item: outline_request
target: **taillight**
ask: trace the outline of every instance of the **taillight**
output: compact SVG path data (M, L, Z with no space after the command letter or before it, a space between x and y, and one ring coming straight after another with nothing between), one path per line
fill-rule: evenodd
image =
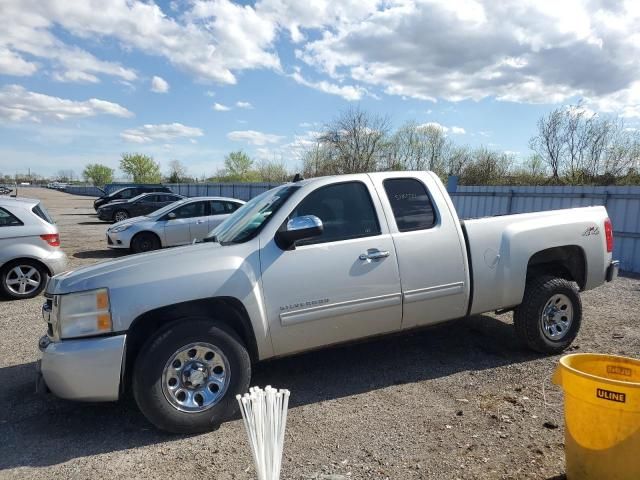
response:
M44 235L40 235L40 236L43 240L47 242L47 244L51 246L56 247L60 246L60 243L59 234L42 234Z
M605 231L606 244L607 252L612 252L614 246L613 229L611 220L608 218L606 218L604 223Z

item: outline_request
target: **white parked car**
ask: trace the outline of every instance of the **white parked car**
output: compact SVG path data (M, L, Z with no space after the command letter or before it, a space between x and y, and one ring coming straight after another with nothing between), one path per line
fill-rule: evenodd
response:
M36 199L0 197L0 293L9 298L20 299L36 297L44 288L48 277L62 272L66 269L67 261L65 254L61 249L58 229L44 207Z
M172 246L183 245L202 240L210 231L246 202L237 199L222 197L194 197L175 202L150 214L125 220L114 224L107 230L107 243L109 248L129 249L134 253L144 252Z

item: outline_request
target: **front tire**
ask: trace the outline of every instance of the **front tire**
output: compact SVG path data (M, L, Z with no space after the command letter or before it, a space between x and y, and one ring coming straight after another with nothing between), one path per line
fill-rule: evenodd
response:
M115 223L126 220L129 218L129 213L125 210L119 210L114 213L113 218L114 223Z
M19 260L6 264L0 271L0 292L4 296L11 299L28 299L37 296L45 288L49 274L46 268L40 263L30 260Z
M248 390L251 374L251 362L246 348L234 333L208 319L195 318L176 321L164 328L148 341L140 353L135 363L132 381L133 394L138 406L147 419L159 429L174 433L197 433L209 431L234 414L238 407L235 396Z
M547 275L543 275L529 280L526 285L523 302L516 309L514 315L514 325L518 336L525 345L538 352L549 354L557 354L568 348L579 332L582 318L582 306L577 285L573 282L566 279Z
M142 253L159 249L161 248L161 244L159 238L155 234L148 232L142 232L135 235L131 241L130 249L132 253Z

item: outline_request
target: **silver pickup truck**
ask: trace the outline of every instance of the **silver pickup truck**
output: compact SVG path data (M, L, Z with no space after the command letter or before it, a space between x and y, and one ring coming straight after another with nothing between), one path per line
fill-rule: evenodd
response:
M200 432L211 428L235 412L235 395L248 390L253 362L343 342L421 327L483 312L513 310L516 331L525 345L540 352L557 353L569 346L577 334L583 317L579 291L594 288L617 277L618 263L612 260L613 232L605 207L593 207L495 217L461 222L446 191L436 175L428 172L391 172L318 178L281 185L251 200L213 230L202 243L100 263L53 277L47 287L43 313L49 330L39 343L42 354L38 387L63 398L88 401L115 401L130 388L143 414L159 428L174 432Z

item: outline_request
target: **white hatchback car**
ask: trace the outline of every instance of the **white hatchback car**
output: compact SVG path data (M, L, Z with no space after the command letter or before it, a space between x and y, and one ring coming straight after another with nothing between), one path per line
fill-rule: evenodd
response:
M246 202L237 199L222 197L194 197L175 202L145 216L136 217L116 223L107 229L107 244L109 248L122 249L130 249L134 254L172 246L184 245L201 240L215 227Z
M67 265L67 257L61 249L58 229L44 207L36 199L0 197L0 292L6 297L17 299L32 298L39 294L45 287L48 277L63 272Z

